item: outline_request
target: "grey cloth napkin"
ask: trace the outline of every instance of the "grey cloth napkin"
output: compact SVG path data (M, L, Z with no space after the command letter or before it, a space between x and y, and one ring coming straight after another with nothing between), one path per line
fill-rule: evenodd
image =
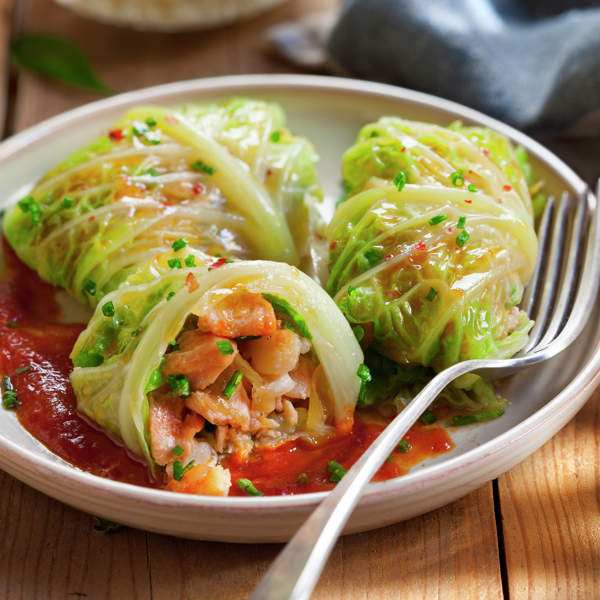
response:
M384 81L434 94L461 102L521 128L568 129L575 133L592 135L600 132L600 0L348 0L327 41L328 53L346 72L355 77Z

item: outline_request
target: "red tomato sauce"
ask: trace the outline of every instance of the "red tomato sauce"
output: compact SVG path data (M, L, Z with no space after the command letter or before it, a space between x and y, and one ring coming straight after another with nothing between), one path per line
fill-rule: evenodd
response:
M60 321L60 309L54 298L55 290L19 261L7 243L3 241L5 272L0 285L0 375L9 375L21 405L16 408L18 419L25 429L58 456L80 469L107 478L143 486L161 487L152 477L147 465L78 412L69 377L72 367L69 355L77 337L84 327L80 324L65 324ZM230 495L244 495L235 483L240 478L250 479L259 490L268 495L285 495L326 490L334 487L326 467L333 459L348 469L383 429L383 425L365 422L358 417L352 431L334 436L316 445L302 439L288 442L274 449L261 449L253 453L245 465L231 457L222 464L231 470L232 484ZM454 446L445 430L441 426L416 424L404 437L411 447L405 454L396 450L375 476L375 480L390 479L406 473L413 466L425 459L450 451ZM32 367L25 372L15 373L23 367ZM306 474L301 483L297 479L302 474Z

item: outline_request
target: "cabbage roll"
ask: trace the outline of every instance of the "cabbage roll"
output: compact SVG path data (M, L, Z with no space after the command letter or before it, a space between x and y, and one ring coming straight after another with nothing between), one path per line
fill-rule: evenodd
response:
M506 138L488 130L457 125L447 128L393 118L384 118L363 128L356 143L344 155L343 172L348 197L340 204L327 232L330 245L330 275L327 288L350 322L364 332L365 342L401 365L423 365L439 370L465 359L510 357L525 345L532 322L519 307L524 287L534 270L538 249L529 190L517 153Z
M80 301L95 306L102 297L139 270L146 270L148 263L183 238L192 249L216 256L277 260L297 264L308 256L312 233L318 222L314 207L322 196L313 168L317 157L310 142L288 132L282 111L276 104L235 98L221 105L169 107L154 106L133 108L105 134L58 165L37 183L31 192L4 216L4 232L18 256L45 280L62 287Z
M299 436L315 441L337 430L347 431L352 427L355 404L364 384L361 350L347 321L327 293L304 273L287 264L264 261L226 261L217 259L211 266L172 268L156 263L152 268L159 276L139 284L129 283L104 297L73 348L72 357L75 366L71 378L80 411L123 442L132 452L149 460L158 476L165 477L167 489L192 493L227 494L230 484L229 472L219 462L227 456L243 461L255 447L276 445Z

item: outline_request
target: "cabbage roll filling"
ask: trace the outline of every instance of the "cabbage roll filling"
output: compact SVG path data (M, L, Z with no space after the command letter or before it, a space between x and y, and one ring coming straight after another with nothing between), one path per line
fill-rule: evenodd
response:
M208 304L204 303L197 314L189 315L182 330L169 346L159 368L158 387L148 393L150 446L154 462L165 469L168 489L193 493L226 494L230 486L229 473L218 464L221 458L231 455L243 462L255 447L276 445L302 435L310 438L327 433L331 423L327 406L329 391L311 344L305 322L283 299L239 289L217 292Z

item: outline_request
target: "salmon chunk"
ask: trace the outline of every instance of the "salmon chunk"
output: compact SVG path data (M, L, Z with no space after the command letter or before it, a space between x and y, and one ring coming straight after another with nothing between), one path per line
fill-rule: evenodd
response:
M226 295L209 308L205 313L199 317L198 325L200 329L208 331L216 335L232 338L244 336L262 336L271 334L276 330L277 324L275 313L272 305L259 294L245 291L241 291Z
M204 333L198 330L191 330L183 333L178 337L179 350L166 355L165 362L162 370L165 375L173 375L182 374L187 375L192 390L201 390L214 383L221 373L231 365L237 352L237 346L235 342L209 333ZM221 349L218 343L222 344Z
M181 437L183 422L184 407L183 398L165 397L150 403L149 428L152 455L157 464L161 465L165 465L173 459L173 450L178 444Z

